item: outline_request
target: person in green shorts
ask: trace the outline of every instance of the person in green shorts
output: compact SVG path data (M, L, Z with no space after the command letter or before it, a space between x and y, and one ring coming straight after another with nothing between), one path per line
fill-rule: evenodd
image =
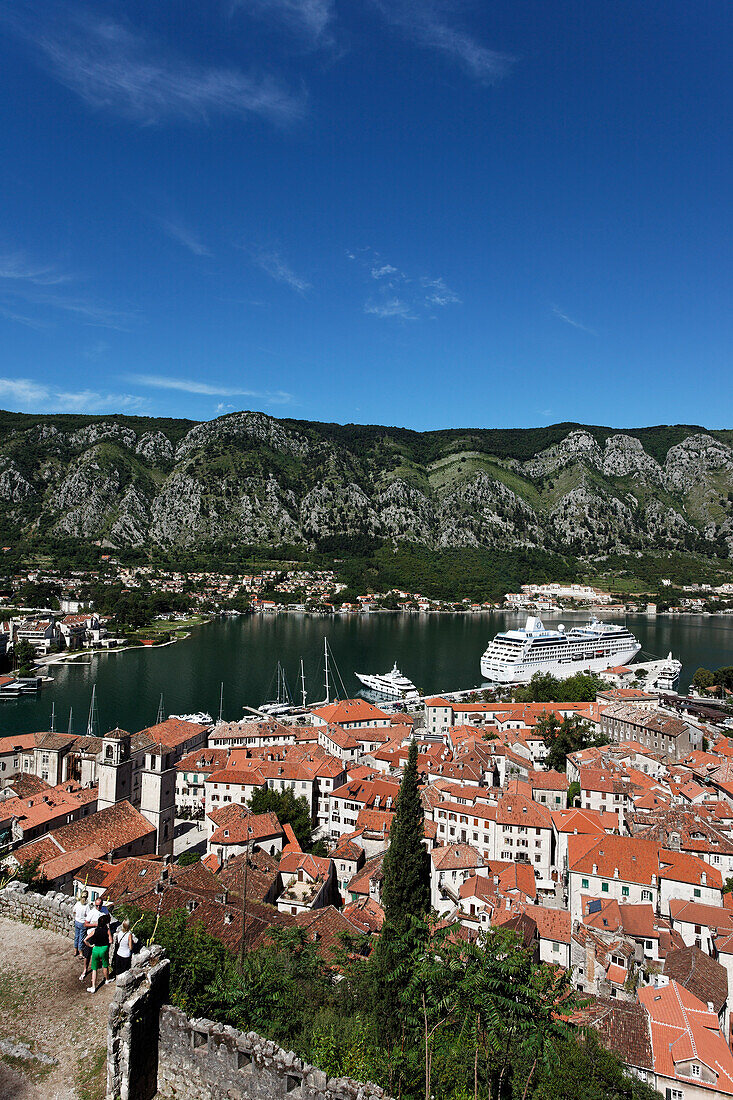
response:
M90 930L85 942L92 947L90 967L92 974L92 983L87 992L94 994L99 986L108 980L109 950L112 943L112 937L110 925L110 918L108 913L100 913L96 926ZM101 969L103 976L101 982L97 982L98 974Z

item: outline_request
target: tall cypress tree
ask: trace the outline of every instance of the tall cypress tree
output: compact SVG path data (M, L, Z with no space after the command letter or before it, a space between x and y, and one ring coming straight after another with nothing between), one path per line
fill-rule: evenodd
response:
M404 930L412 918L425 919L430 907L430 858L423 843L424 831L424 817L418 785L417 762L417 743L413 740L410 746L408 759L400 787L395 815L390 830L390 844L383 862L384 882L383 900L386 922L395 932Z

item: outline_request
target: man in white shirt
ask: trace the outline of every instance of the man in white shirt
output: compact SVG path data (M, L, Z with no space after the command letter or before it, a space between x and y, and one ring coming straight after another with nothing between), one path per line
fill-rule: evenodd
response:
M83 891L78 897L73 909L74 927L74 939L75 957L80 957L82 953L83 940L86 934L85 924L89 910L88 901L88 891Z

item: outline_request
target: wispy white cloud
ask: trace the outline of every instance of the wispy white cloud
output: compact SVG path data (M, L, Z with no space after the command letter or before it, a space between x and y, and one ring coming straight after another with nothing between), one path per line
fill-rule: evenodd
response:
M517 59L509 54L489 48L468 31L455 24L457 4L448 0L373 0L382 17L418 45L441 53L461 66L468 75L483 84L494 84L507 75Z
M461 304L461 299L446 283L442 277L435 279L429 279L425 278L421 279L421 286L426 290L425 300L428 305L439 306L444 306L452 304Z
M312 285L302 277L296 274L279 252L275 251L261 251L253 254L254 262L274 280L289 286L299 294L304 294Z
M30 379L0 378L0 401L8 401L20 407L22 411L95 413L138 409L145 404L143 397L122 393L105 393L88 389L70 391L45 383Z
M48 323L42 320L20 313L15 310L0 306L0 316L12 322L37 330L48 328Z
M212 252L192 230L180 223L163 219L160 223L163 230L171 239L180 244L196 256L203 257L212 257Z
M74 277L60 271L52 265L36 263L23 254L19 252L0 254L0 280L6 280L20 282L25 282L40 286L50 286L62 284L70 281Z
M443 277L413 276L384 259L379 253L368 247L346 252L347 258L355 262L359 270L377 283L377 289L372 285L364 307L364 312L383 318L400 318L412 320L435 315L435 309L462 303L457 293L450 288Z
M87 325L126 331L140 319L134 312L121 311L74 292L74 287L62 290L56 289L79 280L75 276L60 270L55 265L33 261L21 252L0 255L0 314L7 319L31 328L43 328L48 326L47 311L49 309L72 315ZM27 311L28 307L39 309L45 313L42 317L30 316ZM15 304L20 301L24 307L20 312Z
M552 307L552 313L556 318L573 327L594 336L598 334L593 329L574 319L568 315L554 304Z
M170 119L205 121L215 114L242 117L256 115L278 123L292 122L305 112L305 96L301 93L292 93L270 75L248 74L236 68L205 66L165 51L143 36L116 22L64 9L62 18L47 17L43 9L29 7L24 19L17 11L6 15L6 20L36 49L58 81L74 92L94 109L109 110L142 124L155 124Z
M260 391L243 388L208 383L193 379L176 378L168 376L141 374L129 374L127 379L140 385L153 388L178 391L202 396L241 397L253 398L273 404L287 404L293 402L293 395L283 391Z
M332 30L335 19L335 0L235 0L235 10L245 11L249 14L278 23L310 47L329 45L332 40Z
M45 293L25 297L28 302L75 316L81 323L94 327L105 328L121 331L130 331L140 320L140 315L136 312L119 310L88 298Z
M413 313L408 303L398 298L391 298L381 302L369 301L364 305L364 313L371 314L383 318L401 318L407 320L418 320L417 315Z

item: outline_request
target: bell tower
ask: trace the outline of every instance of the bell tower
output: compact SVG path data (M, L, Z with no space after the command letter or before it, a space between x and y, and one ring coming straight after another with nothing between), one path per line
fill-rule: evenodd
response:
M97 774L98 782L98 809L106 808L124 800L130 800L132 793L132 764L130 750L131 735L125 731L118 728L107 733L102 740L102 751L98 758Z
M173 848L175 817L175 797L176 771L173 752L160 745L147 748L145 754L145 764L142 772L140 812L157 829L156 844L156 854L160 856L173 856Z

